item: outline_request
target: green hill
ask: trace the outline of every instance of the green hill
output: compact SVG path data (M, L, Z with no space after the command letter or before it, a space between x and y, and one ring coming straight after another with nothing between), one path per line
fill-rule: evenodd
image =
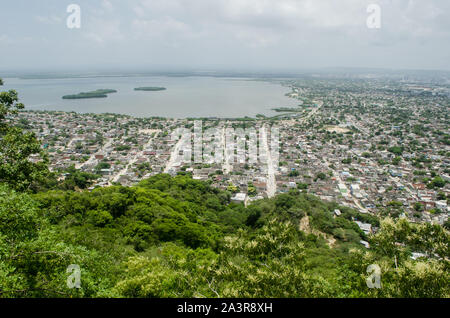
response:
M5 261L0 268L1 290L3 296L48 297L60 297L63 293L75 297L271 297L449 297L447 276L442 274L449 268L445 256L449 249L441 243L448 240L448 233L439 226L418 226L400 221L385 220L380 224L378 219L332 203L323 202L316 197L295 191L269 199L258 201L246 208L242 205L230 203L230 193L213 188L207 183L194 180L188 175L173 177L162 174L143 181L135 187L114 186L87 192L52 190L31 195L16 193L1 185L0 214L0 250ZM67 275L64 270L71 264L79 264L83 272L81 290L68 290L65 286ZM366 286L367 266L374 263L383 268L382 289L370 289ZM367 237L351 219L356 219L382 227L377 234ZM414 261L410 259L411 251L421 251L439 256L428 260ZM371 248L366 250L359 240L369 240ZM332 216L337 207L343 213L338 217ZM394 242L403 242L403 247Z

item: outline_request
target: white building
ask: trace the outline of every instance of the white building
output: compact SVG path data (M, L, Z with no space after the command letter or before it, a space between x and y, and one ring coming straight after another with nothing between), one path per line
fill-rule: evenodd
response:
M245 203L243 204L247 205L248 197L246 193L238 193L231 197L231 202L238 203Z

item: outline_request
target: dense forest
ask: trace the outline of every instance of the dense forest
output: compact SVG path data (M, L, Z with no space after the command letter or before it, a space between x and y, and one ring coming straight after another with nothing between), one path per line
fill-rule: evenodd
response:
M246 207L230 202L230 193L213 187L207 182L193 180L189 174L180 174L174 177L164 174L153 176L132 187L114 186L96 189L90 192L79 187L90 178L75 170L64 182L58 182L54 174L48 172L46 155L35 136L14 125L14 115L24 106L18 102L17 91L0 92L0 297L449 297L449 232L441 226L430 224L412 224L404 219L380 219L318 198L298 190L255 202ZM377 264L381 270L381 288L368 288L368 266ZM69 288L67 282L69 275L68 266L76 264L81 270L80 288ZM373 235L363 233L353 220L370 223L379 230ZM426 257L411 259L412 252L422 252ZM370 249L363 246L361 240L370 242ZM41 159L32 161L27 159L32 155ZM340 209L341 215L335 216L334 209Z

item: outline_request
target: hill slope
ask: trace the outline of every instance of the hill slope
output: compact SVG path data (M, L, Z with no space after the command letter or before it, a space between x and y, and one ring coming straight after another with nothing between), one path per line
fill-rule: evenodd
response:
M216 297L448 297L448 232L441 227L430 225L416 226L402 220L395 222L389 219L380 223L378 219L335 204L321 201L316 197L295 191L253 203L248 207L230 203L230 193L213 188L207 183L194 180L189 176L180 175L176 177L162 174L143 181L135 187L117 186L97 189L91 192L57 191L42 192L31 196L14 192L5 186L0 187L0 251L3 260L0 269L0 294L5 297ZM366 286L367 268L371 264L380 265L382 272L382 289L371 289ZM80 289L68 289L66 267L71 264L78 264L82 272ZM368 238L352 220L353 218L380 226L380 232ZM427 253L432 257L415 261L410 258L411 250ZM368 251L360 244L360 240L370 240L371 247ZM334 217L333 212L338 207L342 213L339 217Z

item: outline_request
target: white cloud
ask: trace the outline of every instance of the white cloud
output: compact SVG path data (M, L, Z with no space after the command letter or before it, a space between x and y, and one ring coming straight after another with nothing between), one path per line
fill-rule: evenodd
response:
M108 11L112 11L114 8L113 4L108 0L102 0L102 7Z
M87 23L82 25L82 30L88 30L82 33L85 38L92 41L96 42L98 44L105 45L109 44L118 43L126 38L121 29L121 20L102 18L95 18L90 19Z
M251 29L262 28L278 29L282 31L288 29L299 31L307 29L326 32L339 30L345 32L351 29L365 33L367 14L366 9L368 4L375 2L381 5L383 19L388 19L384 25L392 33L402 32L406 35L426 35L435 30L433 26L435 18L445 16L445 11L438 6L441 2L433 1L401 0L395 1L387 0L287 0L148 0L140 0L134 10L139 18L145 17L170 16L190 25L201 25L226 26L235 25L243 27L250 25Z
M448 56L450 49L450 1L446 0L218 0L103 0L99 1L79 0L82 11L82 28L69 32L65 26L66 12L46 5L44 0L31 14L31 18L14 28L14 34L2 30L2 34L14 39L13 45L19 52L22 46L31 45L23 39L27 36L35 39L33 49L41 51L51 46L65 52L69 46L73 53L85 52L87 60L100 60L107 54L112 54L115 58L140 64L151 59L153 63L171 64L174 60L187 66L195 58L200 65L204 60L211 64L228 65L292 65L346 65L370 63L375 60L395 68L407 55L409 61L424 61L423 65L440 62L442 68L450 68ZM366 27L367 7L371 3L378 3L381 7L381 30L371 30ZM5 23L24 21L20 7L9 3L10 8L15 6L14 19ZM39 42L43 35L49 40L47 44ZM6 43L5 36L2 36L1 46ZM51 60L51 56L42 56L43 60ZM26 23L32 20L32 27ZM41 31L45 25L45 34ZM415 64L410 67L421 67Z
M35 18L39 23L51 25L58 24L60 24L63 20L61 17L57 16L36 16Z
M142 33L140 35L163 37L172 34L176 33L184 35L191 33L190 26L169 16L165 16L157 19L135 19L132 24L135 31Z

